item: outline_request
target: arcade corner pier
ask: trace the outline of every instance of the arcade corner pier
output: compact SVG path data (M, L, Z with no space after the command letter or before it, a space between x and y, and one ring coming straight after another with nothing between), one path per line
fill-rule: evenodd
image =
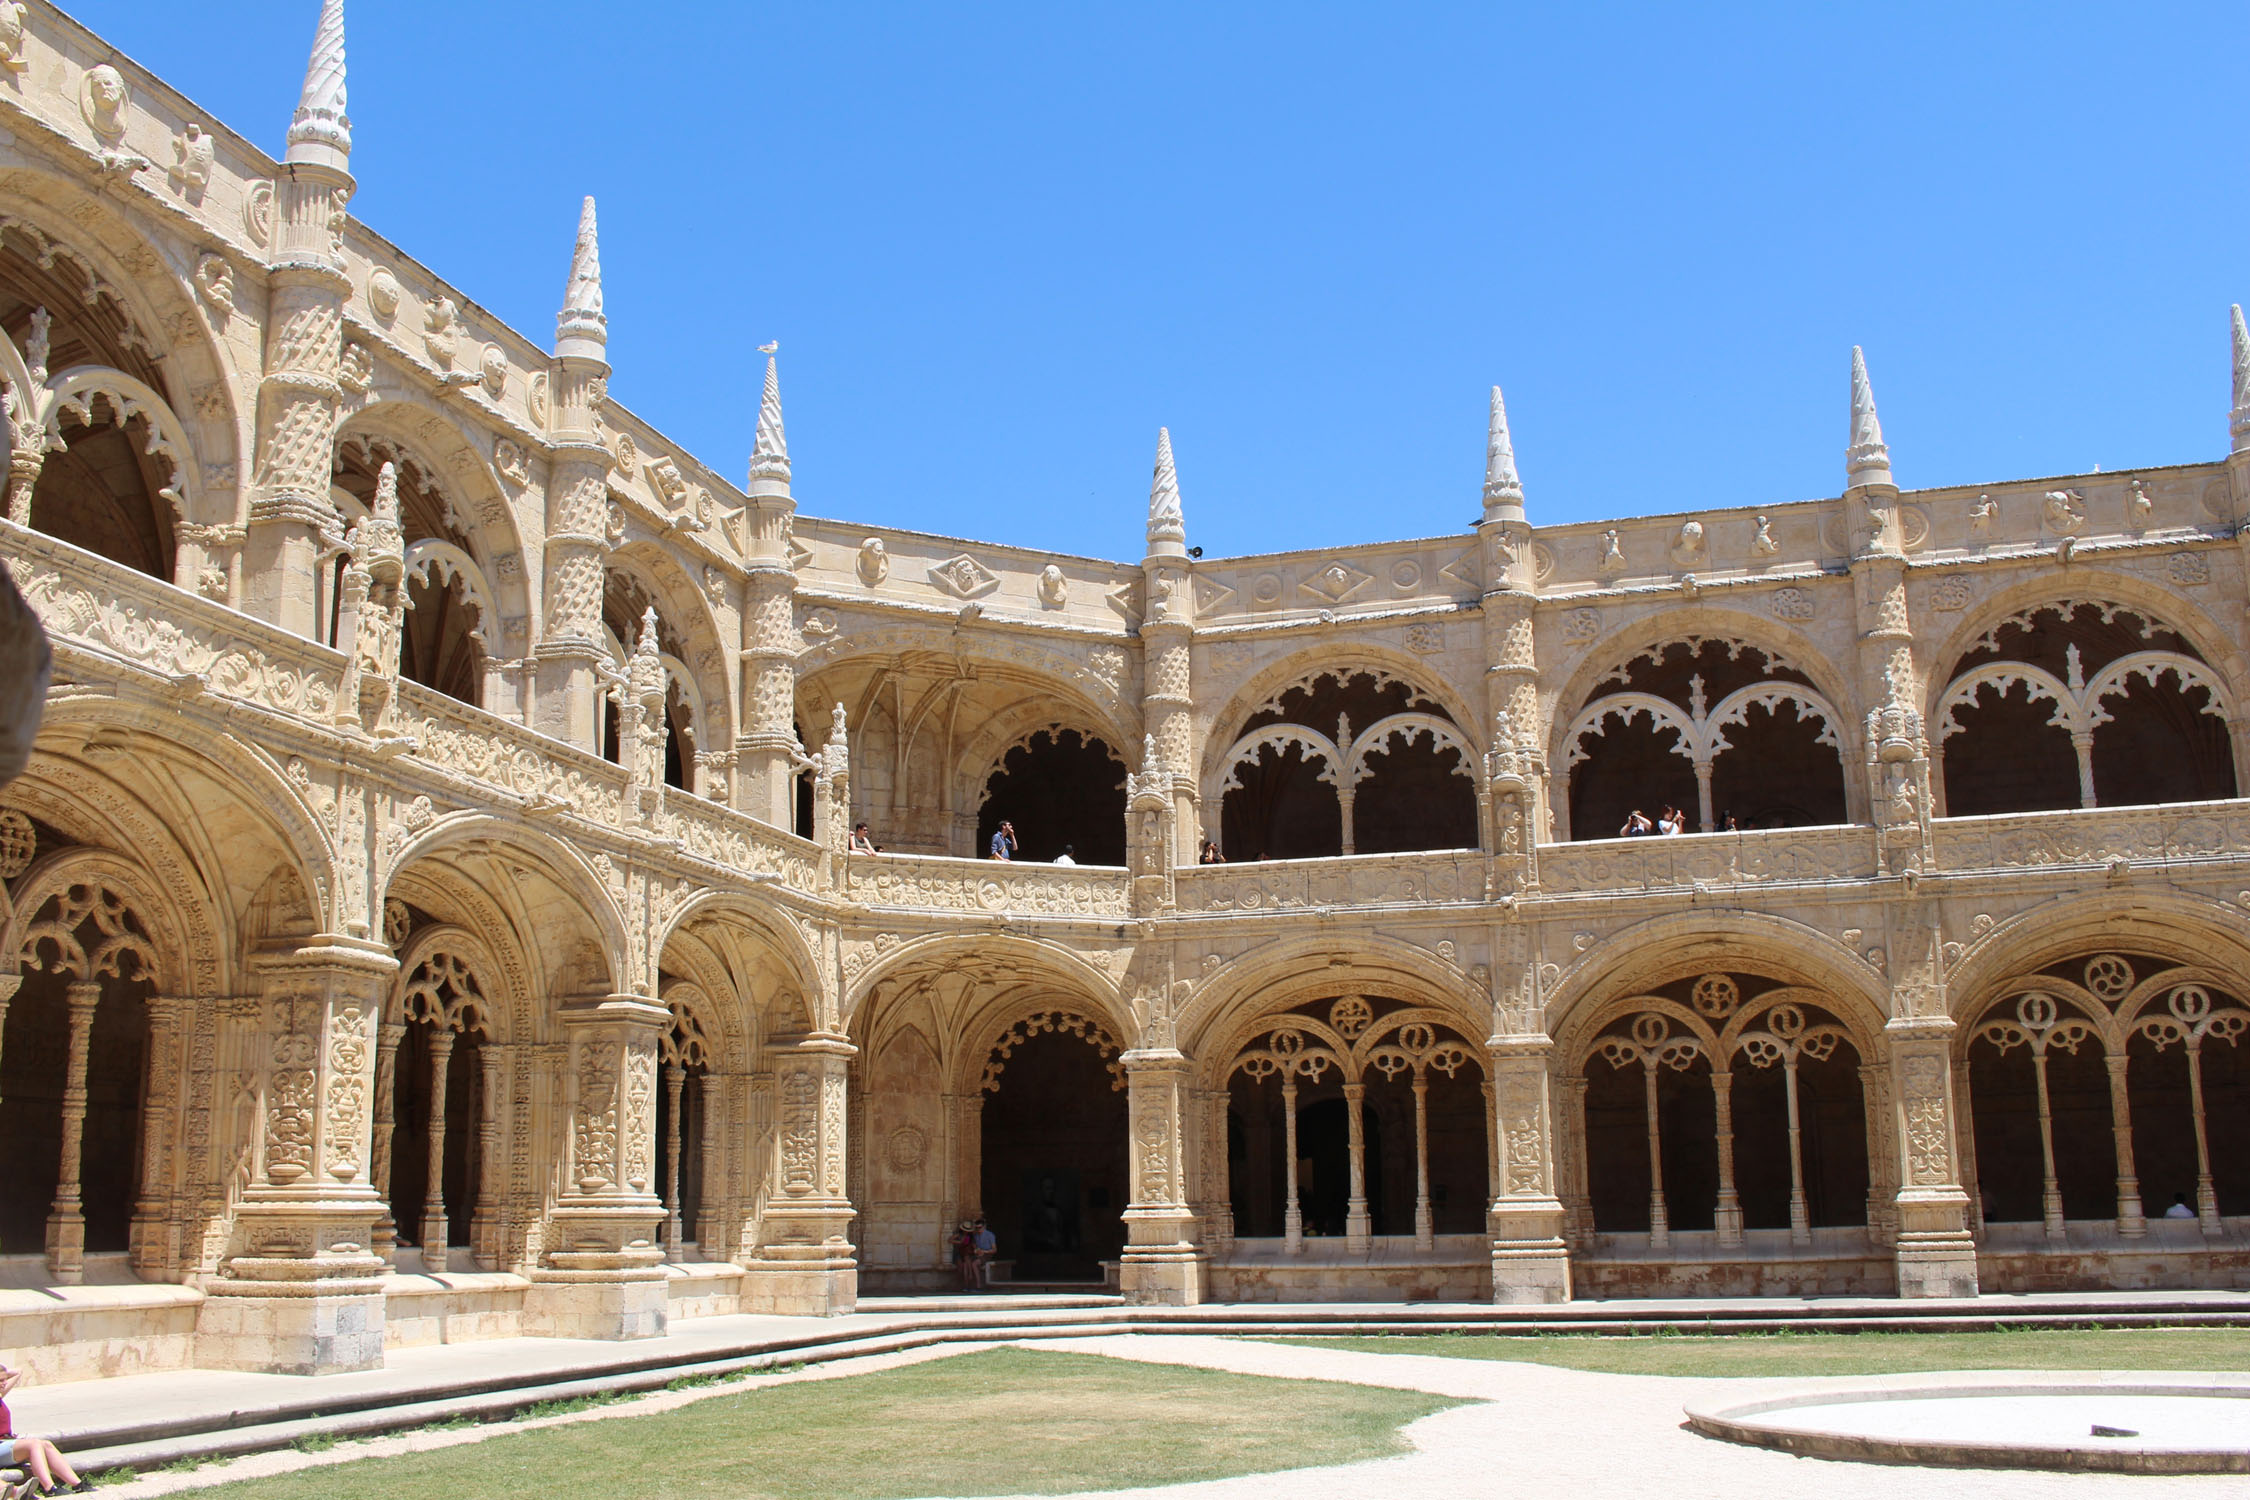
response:
M2250 1286L2250 625L2250 334L2235 314L2232 456L2206 464L1901 492L1856 352L1842 493L1828 500L1535 528L1495 390L1480 523L1460 536L1223 560L1193 556L1168 441L1160 437L1142 561L1116 565L800 515L771 359L741 489L609 398L594 204L584 204L552 346L523 337L352 217L341 0L321 4L304 91L278 163L43 2L0 4L0 359L10 443L1 553L53 636L57 674L31 769L0 797L0 1341L43 1380L192 1365L320 1373L378 1366L391 1346L518 1334L634 1339L715 1312L838 1313L862 1293L947 1289L954 1224L984 1214L1016 1285L1111 1281L1133 1303L1483 1298ZM1619 839L1629 812L1686 809L1681 837ZM1021 863L976 859L1003 816L1024 832Z

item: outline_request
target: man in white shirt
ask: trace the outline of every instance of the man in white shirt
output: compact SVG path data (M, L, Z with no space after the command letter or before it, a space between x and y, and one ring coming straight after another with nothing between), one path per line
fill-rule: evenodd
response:
M1068 866L1075 866L1077 862L1073 856L1074 846L1066 844L1053 862L1057 865Z
M2168 1219L2193 1219L2197 1217L2196 1211L2188 1204L2184 1193L2176 1193L2171 1206L2166 1209L2163 1216Z

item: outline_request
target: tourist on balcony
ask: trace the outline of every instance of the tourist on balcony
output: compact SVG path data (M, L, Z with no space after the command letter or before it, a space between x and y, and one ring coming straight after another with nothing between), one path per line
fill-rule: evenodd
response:
M1657 832L1655 825L1638 809L1633 809L1620 831L1620 836L1629 838L1651 836Z
M1077 862L1074 857L1074 845L1066 844L1061 851L1055 858L1053 863L1062 866L1075 866Z
M1215 841L1205 840L1202 845L1199 859L1199 863L1206 865L1213 865L1226 863Z
M1683 812L1675 806L1668 806L1663 809L1657 823L1657 831L1660 836L1678 835L1684 832L1685 821Z
M20 1382L21 1373L0 1364L0 1442L6 1442L9 1461L28 1470L32 1478L14 1492L17 1497L90 1491L94 1486L77 1475L52 1441L42 1438L16 1435L4 1397Z
M2193 1219L2198 1216L2195 1209L2190 1206L2184 1193L2175 1193L2172 1204L2165 1210L2163 1217L2170 1219Z
M849 852L857 854L875 854L881 852L880 848L873 843L868 824L863 821L855 825L849 840Z
M992 837L989 848L989 858L1000 861L1013 861L1018 847L1016 835L1011 822L1003 819Z

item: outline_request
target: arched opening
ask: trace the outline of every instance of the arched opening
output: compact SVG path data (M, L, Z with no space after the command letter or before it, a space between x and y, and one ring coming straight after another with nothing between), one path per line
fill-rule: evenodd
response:
M1426 1250L1438 1234L1477 1234L1484 1226L1490 1178L1482 1065L1464 1035L1429 1011L1386 997L1350 995L1306 1002L1260 1021L1227 1066L1227 1200L1236 1239L1341 1239L1362 1247L1372 1238L1406 1238Z
M74 884L43 902L25 931L22 982L9 1005L0 1045L0 1179L0 1253L46 1253L50 1272L75 1280L86 1254L129 1250L133 1208L138 1192L150 997L155 989L156 953L148 930L124 893L96 879Z
M1618 837L1635 811L1654 821L1667 806L1681 810L1690 828L1708 831L1839 824L1848 818L1837 714L1806 672L1765 648L1738 640L1691 638L1658 644L1630 658L1599 678L1563 739L1571 836L1575 840Z
M487 1177L497 1168L495 1122L497 1056L490 1046L489 1007L483 986L467 956L433 945L403 975L394 1028L386 1028L386 1050L394 1049L388 1159L377 1158L377 1187L385 1190L398 1243L418 1247L423 1268L435 1273L450 1269L450 1248L475 1244L476 1216Z
M656 635L654 646L659 655L681 661L683 644L647 590L629 576L613 568L605 576L603 621L613 659L612 668L622 679L628 660L640 643L652 609L655 613ZM691 773L697 748L691 707L676 675L667 665L665 694L658 724L663 785L692 790ZM613 763L623 763L621 728L623 721L617 692L605 692L600 752Z
M1126 1099L1117 1050L1095 1027L1074 1018L1035 1017L1012 1028L987 1065L981 1124L981 1192L985 1217L1015 1283L1083 1283L1103 1280L1102 1262L1121 1257L1125 1236L1121 1214L1128 1200Z
M657 1181L666 1212L664 1230L667 1258L676 1263L685 1260L685 1247L691 1239L700 1243L706 1198L707 1158L717 1144L707 1106L710 1057L708 1041L701 1021L687 1004L677 998L668 1003L672 1022L660 1041L661 1089L657 1103Z
M87 408L90 426L66 411L57 422L65 447L48 453L32 491L31 526L37 530L166 582L173 580L176 563L175 514L172 502L161 494L174 483L167 461L148 452L148 419L137 415L121 426L114 420L115 408L96 397Z
M1731 1120L1735 1175L1744 1229L1802 1230L1866 1224L1870 1171L1860 1055L1835 1017L1822 1008L1794 999L1769 1005L1739 1031L1730 1027Z
M2027 990L1991 1005L1971 1034L1968 1055L1977 1175L1985 1222L2044 1222L2058 1238L2063 1220L2112 1218L2117 1212L2117 1163L2102 1015L2045 990Z
M481 703L486 644L500 627L457 564L475 569L476 548L460 524L454 502L417 461L386 440L357 433L337 445L331 493L345 527L372 509L383 464L392 464L397 480L400 530L411 561L403 584L407 606L401 628L399 671L403 677L475 707ZM333 642L343 560L340 554L322 573L329 596L323 613ZM438 544L447 561L417 568L411 565L420 544Z
M1049 862L1068 847L1076 863L1121 866L1125 863L1126 767L1115 751L1100 738L1068 727L1040 730L1007 751L986 782L986 796L979 813L976 849L985 851L1003 819L1012 822L1019 842L1019 859Z
M1975 816L2087 806L2136 805L2231 798L2238 794L2227 713L2218 678L2185 635L2138 611L2108 602L2063 600L2039 605L2002 621L1960 656L1940 700L1934 732L1942 753L1946 810L1949 816Z
M1284 689L1251 713L1220 763L1220 841L1226 857L1239 861L1477 847L1476 755L1443 705L1405 681L1371 668L1320 669Z

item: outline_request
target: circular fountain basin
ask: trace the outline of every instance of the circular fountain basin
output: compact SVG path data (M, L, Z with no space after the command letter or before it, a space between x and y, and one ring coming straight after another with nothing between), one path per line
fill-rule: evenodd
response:
M2005 1371L1766 1385L1753 1395L1739 1389L1687 1405L1688 1427L1707 1436L1804 1455L1867 1462L2163 1474L2250 1473L2250 1376L2048 1375Z

